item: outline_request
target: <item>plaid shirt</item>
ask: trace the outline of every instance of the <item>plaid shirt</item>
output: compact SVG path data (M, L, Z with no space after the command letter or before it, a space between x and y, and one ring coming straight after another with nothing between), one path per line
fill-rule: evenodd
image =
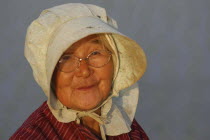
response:
M32 113L29 117L22 125L12 136L10 140L59 140L98 140L102 139L100 138L95 135L87 128L82 125L78 124L74 123L76 122L64 123L60 122L54 117L45 101L37 110ZM149 140L149 139L144 131L134 118L131 128L132 129L129 133L123 134L116 136L106 136L107 140Z

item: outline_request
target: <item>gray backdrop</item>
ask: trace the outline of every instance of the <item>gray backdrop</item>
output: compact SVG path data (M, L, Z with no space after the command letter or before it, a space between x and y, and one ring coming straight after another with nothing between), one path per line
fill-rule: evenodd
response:
M1 88L0 101L1 105L0 112L0 139L8 139L23 122L46 98L41 89L35 82L32 76L32 71L23 54L26 29L30 22L39 16L42 10L53 6L70 2L82 2L95 4L106 8L109 14L118 21L119 29L121 32L129 36L141 44L147 54L148 62L148 68L143 78L138 82L141 89L141 94L136 115L136 118L149 136L151 140L193 140L210 139L209 127L210 125L210 111L209 107L210 99L210 45L210 0L110 0L7 0L1 0L0 5L0 40L1 44L0 49L0 90Z

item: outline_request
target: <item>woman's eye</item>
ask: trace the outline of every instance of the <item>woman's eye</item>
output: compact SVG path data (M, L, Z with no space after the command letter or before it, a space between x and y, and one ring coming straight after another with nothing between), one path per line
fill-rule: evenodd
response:
M95 51L90 54L92 55L100 55L101 53L99 51Z
M61 59L61 61L67 61L71 59L71 56L69 55L64 55Z

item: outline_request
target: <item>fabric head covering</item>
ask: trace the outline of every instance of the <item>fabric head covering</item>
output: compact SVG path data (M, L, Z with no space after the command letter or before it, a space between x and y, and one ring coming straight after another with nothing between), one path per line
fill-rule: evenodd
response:
M32 68L34 77L36 81L41 87L48 98L47 102L51 111L57 120L65 123L77 120L79 123L79 118L86 116L90 116L99 122L103 139L105 139L104 135L118 135L131 131L130 127L134 117L138 101L138 97L139 93L137 84L135 84L141 77L145 71L146 67L146 58L143 50L136 42L124 35L118 31L116 21L107 15L105 9L91 4L69 3L44 10L38 18L32 22L27 31L25 46L25 55ZM97 108L89 111L78 111L67 108L57 99L51 88L51 81L54 69L61 55L75 42L89 35L95 34L104 33L114 52L115 59L115 77L113 83L112 95L101 105L101 116L97 116L94 112Z

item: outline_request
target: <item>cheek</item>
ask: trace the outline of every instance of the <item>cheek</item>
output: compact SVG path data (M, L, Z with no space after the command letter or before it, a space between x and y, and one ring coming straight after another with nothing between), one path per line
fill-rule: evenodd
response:
M73 75L72 75L68 73L64 73L58 72L56 76L55 83L55 85L56 95L59 100L62 104L66 106L70 106L71 108L70 104L71 106L70 102L71 104L70 100L72 95L72 90L71 88Z
M108 65L108 66L103 68L103 70L98 71L98 74L100 78L100 82L99 89L102 93L104 96L108 96L110 92L112 84L113 76L114 72L113 67L113 65Z
M65 98L66 95L66 97L70 95L68 94L63 94L67 91L71 91L71 87L72 81L73 76L65 74L66 73L58 73L55 80L55 85L56 93L58 97Z
M57 73L56 80L56 87L61 88L62 87L71 86L72 81L73 77L73 75L63 73L59 73L58 75Z
M65 105L66 106L68 106L70 100L68 99L71 99L71 94L66 94L65 91L61 90L62 91L57 90L57 97L61 103ZM73 91L68 91L68 93L71 92Z
M111 86L112 86L111 83L113 83L109 80L102 80L100 85L99 88L100 91L105 98L110 94Z

